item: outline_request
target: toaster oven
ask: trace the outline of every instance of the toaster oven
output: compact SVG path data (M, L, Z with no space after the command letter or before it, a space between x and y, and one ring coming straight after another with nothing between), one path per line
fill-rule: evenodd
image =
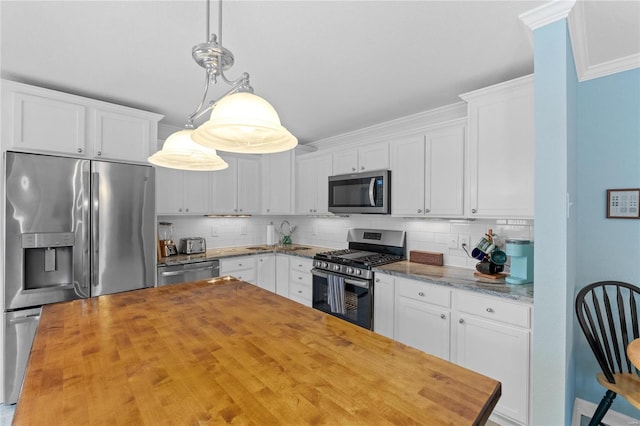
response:
M181 238L179 246L179 252L183 254L191 254L204 253L206 250L206 242L205 238L199 237L190 237L188 238Z

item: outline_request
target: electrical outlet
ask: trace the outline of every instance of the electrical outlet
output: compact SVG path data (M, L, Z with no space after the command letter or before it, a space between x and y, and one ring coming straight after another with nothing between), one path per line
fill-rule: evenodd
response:
M458 247L458 234L449 234L449 248L453 249L457 249Z
M214 237L218 237L218 234L217 229L215 225L211 225L211 236Z
M460 248L465 247L468 249L469 249L470 245L470 235L468 234L460 234L459 236L459 240Z

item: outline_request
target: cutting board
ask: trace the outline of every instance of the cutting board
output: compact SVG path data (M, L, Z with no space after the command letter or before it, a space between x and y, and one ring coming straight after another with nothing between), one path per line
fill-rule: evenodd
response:
M499 279L504 278L508 275L505 273L489 274L485 274L478 272L474 272L474 276L481 278L492 279Z

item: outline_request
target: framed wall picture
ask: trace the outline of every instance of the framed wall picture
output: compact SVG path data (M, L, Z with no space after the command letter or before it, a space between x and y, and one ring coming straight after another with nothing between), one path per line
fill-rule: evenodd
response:
M607 189L607 218L638 219L640 219L639 200L640 202L640 188L635 188L631 189Z

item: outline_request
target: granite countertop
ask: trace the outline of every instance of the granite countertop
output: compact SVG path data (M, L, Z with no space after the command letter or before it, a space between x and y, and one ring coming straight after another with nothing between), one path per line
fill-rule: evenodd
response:
M515 285L510 285L506 284L504 279L491 279L481 278L474 276L474 270L455 267L426 265L407 261L402 261L374 268L374 271L436 284L449 286L462 289L476 292L520 301L528 303L533 303L533 284Z
M279 253L308 258L312 258L318 253L335 250L331 248L294 244L283 246L274 245L276 246L258 245L207 249L205 253L193 254L189 255L183 254L162 258L157 262L158 266L167 266L215 260L228 257L232 257L256 255L271 253Z

